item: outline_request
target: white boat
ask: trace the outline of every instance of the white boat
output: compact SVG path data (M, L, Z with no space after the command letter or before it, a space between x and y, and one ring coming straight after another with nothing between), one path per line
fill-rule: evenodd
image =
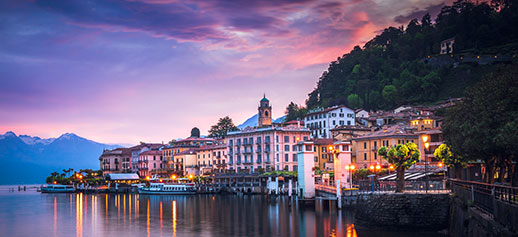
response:
M155 183L151 183L150 186L142 186L138 188L139 195L140 194L167 194L172 195L176 194L185 195L196 194L196 189L193 184L173 184Z
M71 193L76 191L75 187L71 185L66 185L50 184L46 184L48 185L43 185L40 187L40 191L43 193Z

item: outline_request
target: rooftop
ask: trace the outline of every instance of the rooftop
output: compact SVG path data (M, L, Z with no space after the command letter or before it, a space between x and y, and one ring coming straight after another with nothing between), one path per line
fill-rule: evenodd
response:
M374 138L393 137L404 137L413 136L417 137L418 135L413 132L415 130L411 127L410 127L399 125L393 125L395 126L385 127L371 133L361 136L352 139L355 140L362 140Z

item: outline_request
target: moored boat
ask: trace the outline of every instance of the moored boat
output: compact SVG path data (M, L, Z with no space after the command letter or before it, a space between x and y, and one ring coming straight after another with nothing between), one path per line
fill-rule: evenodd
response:
M195 184L173 184L155 183L151 183L150 186L142 186L138 188L139 195L140 194L147 194L176 195L174 194L183 195L187 195L196 194L196 189L194 185Z
M48 185L43 185L40 187L40 191L43 193L71 193L76 191L75 187L71 185L67 185L51 184L46 184Z

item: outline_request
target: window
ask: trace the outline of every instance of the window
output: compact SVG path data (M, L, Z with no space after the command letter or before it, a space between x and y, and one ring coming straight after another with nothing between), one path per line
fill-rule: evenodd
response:
M314 162L318 162L318 157L316 155L314 158Z
M289 160L289 155L287 154L285 154L285 162L288 162Z
M293 157L293 162L297 162L297 154L293 154L292 159Z
M347 121L347 125L351 125L351 121Z
M279 144L276 144L276 151L279 152Z
M292 147L292 151L297 151L297 145L293 145Z
M333 122L333 126L337 125L336 124L336 121L335 120L331 121Z
M374 141L374 147L376 150L377 146L377 141Z
M296 165L293 166L293 171L298 171L298 166Z
M279 136L276 136L276 141L278 144L279 140Z
M367 160L367 155L368 154L364 153L364 160Z
M367 145L365 141L364 143L364 149L368 148L367 147Z
M378 153L374 152L374 159L377 160L377 154Z
M289 142L289 136L284 136L284 142L287 143Z
M289 151L290 149L289 150L290 146L289 145L285 145L284 149L285 151Z

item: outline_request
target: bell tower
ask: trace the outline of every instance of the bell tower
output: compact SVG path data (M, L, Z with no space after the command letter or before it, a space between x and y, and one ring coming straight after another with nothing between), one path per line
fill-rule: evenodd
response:
M268 126L272 125L272 121L271 112L272 107L269 104L269 100L263 94L263 98L260 101L260 105L258 108L258 127Z

